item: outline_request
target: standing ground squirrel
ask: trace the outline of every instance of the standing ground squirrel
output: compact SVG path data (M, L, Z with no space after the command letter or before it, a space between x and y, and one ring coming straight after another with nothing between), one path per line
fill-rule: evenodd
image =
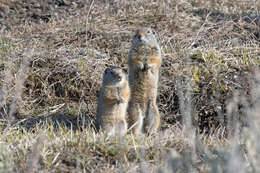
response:
M143 132L148 133L156 132L159 128L160 124L160 116L158 108L156 103L158 83L159 73L159 69L161 65L161 54L160 47L157 41L155 36L150 28L143 27L138 29L137 29L132 41L132 45L128 56L129 76L129 82L131 93L131 98L129 104L128 110L129 116L129 127L133 127L133 133L138 134Z
M130 96L130 89L129 87L126 73L119 67L114 67L110 68L107 68L104 73L102 86L99 93L97 109L96 126L99 131L101 127L101 129L110 136L124 136L127 132L127 128L126 115L128 103Z

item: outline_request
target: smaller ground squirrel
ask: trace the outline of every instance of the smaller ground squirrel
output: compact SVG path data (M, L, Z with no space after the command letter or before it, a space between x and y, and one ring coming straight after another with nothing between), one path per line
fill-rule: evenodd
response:
M129 82L131 93L131 98L129 102L128 112L129 114L129 126L132 130L134 134L145 133L150 133L155 132L159 129L160 123L160 116L158 108L156 103L158 83L159 77L159 69L161 65L161 52L160 47L157 41L155 36L150 28L144 27L137 29L132 41L132 45L128 56L129 78Z
M130 96L130 89L128 84L127 75L121 68L117 67L112 67L106 69L103 76L103 81L102 86L99 93L97 109L96 125L97 129L103 131L109 136L124 136L127 132L127 127L126 116L128 103Z

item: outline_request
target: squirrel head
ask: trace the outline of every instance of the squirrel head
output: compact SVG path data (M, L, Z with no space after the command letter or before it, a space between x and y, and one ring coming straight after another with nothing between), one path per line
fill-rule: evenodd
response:
M116 86L120 86L126 79L126 74L123 69L122 69L119 67L107 67L105 71L103 77L103 83L109 86L110 85Z
M148 46L152 48L157 48L159 45L156 38L154 33L153 32L151 28L145 27L140 27L142 28L138 28L136 31L132 41L132 44L136 46L141 46L143 45Z

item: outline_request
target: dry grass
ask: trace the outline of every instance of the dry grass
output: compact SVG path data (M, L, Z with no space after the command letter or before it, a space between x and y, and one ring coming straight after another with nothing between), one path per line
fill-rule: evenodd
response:
M260 26L259 3L255 1L193 0L154 1L150 0L125 1L102 0L76 1L45 0L35 2L31 0L5 0L0 2L0 103L1 111L0 172L163 172L260 172L259 148L260 82L259 70L260 62ZM151 26L156 32L162 49L163 57L160 80L158 102L163 121L161 132L153 136L134 137L129 134L122 139L107 139L106 135L96 133L92 127L92 123L95 116L97 94L104 69L108 66L120 66L127 69L126 60L133 32L139 26Z

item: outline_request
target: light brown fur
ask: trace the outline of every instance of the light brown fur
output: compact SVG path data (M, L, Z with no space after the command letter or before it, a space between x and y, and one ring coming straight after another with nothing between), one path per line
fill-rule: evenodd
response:
M149 28L139 28L133 38L132 45L128 56L129 76L129 81L131 92L131 98L129 104L128 110L129 116L129 127L133 126L132 127L134 134L144 133L142 132L149 133L156 132L160 126L160 116L156 102L159 74L159 69L161 65L161 54L159 45L155 37Z
M127 132L127 128L126 115L127 107L130 96L130 89L128 83L127 76L123 70L117 67L112 68L107 68L104 74L102 87L101 87L98 100L97 111L96 123L97 129L102 130L110 136L124 136Z

